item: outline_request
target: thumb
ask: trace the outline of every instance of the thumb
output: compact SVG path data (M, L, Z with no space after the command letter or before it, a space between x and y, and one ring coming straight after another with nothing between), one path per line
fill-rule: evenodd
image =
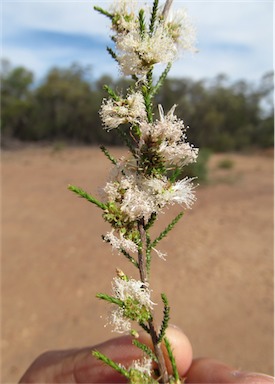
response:
M274 378L263 374L248 372L237 371L233 369L227 365L216 360L207 358L202 358L194 360L188 373L186 383L206 384L209 383L213 384L217 383L238 384L269 384L274 383Z
M107 341L93 347L87 347L80 349L76 349L61 351L52 351L44 353L35 360L27 370L20 380L20 383L64 383L68 382L73 383L121 383L126 382L125 378L113 369L95 358L91 355L92 350L97 350L116 362L128 367L132 364L133 360L137 360L142 358L143 352L132 344L132 336L122 336ZM184 375L190 366L192 359L192 348L186 336L178 329L174 327L170 327L167 331L167 335L173 350L180 376ZM139 341L147 345L152 348L151 339L147 333L141 331ZM164 354L169 371L172 371L171 366L165 349Z
M166 332L166 336L171 344L172 350L176 363L180 378L183 377L186 373L191 365L192 361L192 348L189 340L186 336L178 327L170 325ZM141 342L147 345L153 350L153 347L151 339L147 333L143 333L141 336ZM166 348L163 345L163 351L166 364L169 373L172 373L172 369L169 357L168 356Z
M133 361L142 358L143 352L132 344L132 336L122 336L108 341L93 348L104 354L117 363L121 364L127 368L131 365ZM77 378L79 380L87 380L90 376L90 382L106 383L107 382L123 382L123 379L121 375L105 364L92 357L89 362L88 367L86 365L87 360L79 361L77 368L76 366ZM167 330L166 335L171 345L180 376L183 376L188 370L192 361L192 348L190 343L186 336L176 327L169 327ZM151 338L146 332L140 332L139 341L153 349ZM166 350L163 346L163 351L169 373L172 373L172 367ZM82 365L84 361L87 369L82 370Z

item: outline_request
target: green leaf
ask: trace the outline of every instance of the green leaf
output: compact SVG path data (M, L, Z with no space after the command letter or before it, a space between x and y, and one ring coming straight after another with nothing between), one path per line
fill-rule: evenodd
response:
M118 372L124 376L125 376L128 380L130 376L129 373L122 365L115 362L109 358L107 356L96 350L94 350L93 352L92 350L92 355L97 358L97 359L102 361Z
M166 337L164 337L164 341L168 354L172 367L173 373L174 378L176 383L180 382L180 377L177 368L176 363L172 350L171 345Z
M152 96L156 95L156 94L159 90L163 84L172 66L172 63L168 63L168 66L167 64L166 68L161 75L156 85L155 86L152 90Z
M174 227L181 218L183 216L184 212L180 212L182 213L179 213L165 229L165 230L161 232L159 236L150 244L150 249L151 249L157 245L163 238L167 236L167 235Z
M105 146L101 145L100 148L101 150L108 159L115 165L117 165L117 161L109 152Z
M153 361L158 362L157 358L151 349L146 345L142 343L135 339L132 342L134 345L140 349L152 359Z
M159 0L155 0L152 8L152 12L150 22L150 26L149 30L151 35L153 34L154 30L155 23L157 18L157 14L159 2Z
M138 268L139 267L138 263L127 251L122 248L121 247L120 251L134 266Z
M173 170L173 171L169 177L170 182L172 183L176 182L177 178L178 179L182 172L182 169L177 167L177 168Z
M107 206L103 203L102 203L92 196L86 192L82 189L78 187L71 185L69 185L68 188L71 191L75 193L79 196L86 199L87 200L92 203L96 205L103 210L106 210L107 208Z
M139 24L140 34L141 38L143 38L145 34L146 30L145 20L144 15L144 11L142 8L139 12Z
M149 335L150 333L150 329L145 323L141 322L139 322L139 324L143 330L145 330Z
M111 14L105 10L100 7L96 6L94 6L94 10L98 11L100 13L105 16L106 16L112 20L113 18L113 14Z
M152 98L152 93L151 93L153 78L153 64L150 69L148 71L146 77L147 81L146 85L142 86L141 90L143 95L144 102L147 114L148 121L149 123L153 123Z
M106 91L107 91L108 95L114 100L116 101L120 101L120 98L115 92L112 88L107 85L104 85L103 89Z
M107 51L113 59L117 62L118 62L118 59L116 53L114 52L112 48L108 47L106 49Z
M109 302L110 303L118 305L119 307L123 307L124 303L122 300L116 298L106 294L100 293L99 292L96 296L96 297Z
M165 294L163 293L162 292L161 296L164 306L163 315L163 319L160 331L158 337L158 343L160 343L163 339L165 335L165 333L167 329L170 318L170 307L168 303L168 300Z
M150 229L153 225L155 222L157 217L157 213L155 212L153 212L150 217L146 225L145 224L145 229L146 231Z

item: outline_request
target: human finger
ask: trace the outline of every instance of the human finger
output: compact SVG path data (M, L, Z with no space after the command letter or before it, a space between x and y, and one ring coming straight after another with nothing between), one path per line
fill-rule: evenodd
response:
M215 384L219 383L228 384L269 384L274 383L274 379L270 376L258 373L246 372L235 370L231 367L214 359L204 358L194 360L187 374L186 383L207 384Z
M121 364L127 368L131 365L133 361L142 358L143 352L132 344L132 337L128 336L125 336L110 340L93 348L104 354L117 363ZM83 355L83 359L79 357L75 371L77 382L87 382L87 378L91 378L92 382L104 383L109 382L124 382L125 379L111 368L105 364L93 358L93 363ZM171 345L180 376L184 376L191 364L192 360L192 347L187 337L176 327L169 327L167 330L166 335ZM139 341L153 348L151 339L146 332L140 332ZM167 367L169 373L172 373L172 369L166 349L163 348L164 355Z
M117 372L91 355L93 350L97 350L119 363L127 364L141 356L141 350L132 345L131 336L124 336L112 339L93 347L87 347L79 349L75 349L60 351L49 351L39 356L30 366L20 380L19 383L109 383L125 382L124 378Z
M131 336L122 336L107 341L104 343L91 347L61 351L55 351L47 352L37 358L22 377L19 383L62 383L66 382L75 383L108 383L125 382L125 379L117 372L105 364L93 357L91 353L92 350L97 350L104 354L114 361L123 365L128 368L134 360L139 360L142 356L142 351L133 345ZM176 328L168 328L167 332L167 336L172 346L176 361L179 367L179 374L182 375L188 370L192 360L192 348L187 338L181 331ZM140 333L139 341L151 347L151 341L149 335L144 332ZM164 351L165 358L167 362L169 371L171 372L171 366L166 351Z
M180 377L183 377L189 369L192 362L192 347L188 338L178 327L174 326L169 326L166 332L166 336L170 343L172 348L173 353L176 363L178 371ZM172 368L168 354L166 349L164 345L162 345L162 349L164 354L165 359L167 368L169 373L172 373ZM147 345L153 350L152 342L148 334L144 333L141 336L142 342Z

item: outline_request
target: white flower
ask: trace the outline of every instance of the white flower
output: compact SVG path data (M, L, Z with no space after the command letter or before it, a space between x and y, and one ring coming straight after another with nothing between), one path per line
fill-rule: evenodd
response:
M195 32L185 9L181 10L169 16L168 20L162 20L162 16L159 12L152 34L146 29L144 35L140 33L138 18L135 14L137 10L135 6L137 2L131 1L119 0L111 10L114 15L112 28L115 32L113 38L116 44L117 54L117 58L123 74L128 75L144 76L153 65L159 63L166 64L176 60L179 55L179 49L194 51ZM145 19L149 20L151 11L145 14Z
M193 191L195 186L191 183L193 179L185 178L172 184L170 182L165 176L160 179L154 178L147 179L145 184L144 184L148 191L148 195L149 194L153 195L155 200L155 205L159 207L159 210L163 208L167 205L172 205L176 203L182 205L184 204L189 209L196 199ZM161 255L158 256L162 257ZM162 256L165 257L165 255Z
M110 12L115 16L113 20L112 27L112 29L118 33L126 33L134 28L135 28L137 21L135 15L136 7L137 3L135 1L127 0L116 0L112 5L110 8Z
M114 331L121 333L128 332L131 330L131 323L130 319L140 321L144 320L142 316L146 316L146 321L150 316L150 310L156 304L151 301L150 294L151 292L148 287L148 284L141 282L142 281L132 279L128 280L121 279L120 277L114 277L112 285L112 289L114 297L120 300L124 303L122 307L116 306L112 311L109 317L109 323L114 327ZM125 314L125 311L128 311L128 318Z
M112 13L119 14L130 14L134 12L136 7L136 1L132 0L114 0L110 8L110 10Z
M107 183L103 190L106 193L108 201L115 202L121 213L125 215L125 218L130 221L134 221L139 219L144 218L146 223L150 217L152 213L156 211L155 201L148 191L143 188L143 179L125 168L125 173L128 173L128 175L114 173L115 179ZM117 167L115 169L117 172Z
M168 19L163 20L161 9L158 14L155 22L154 29L152 33L146 28L143 35L140 30L137 8L138 1L128 0L117 0L114 5L110 8L110 13L113 15L112 20L112 29L115 33L112 37L116 45L116 56L121 68L121 72L125 75L145 76L153 65L159 63L165 64L170 63L178 58L179 54L179 49L189 50L193 50L195 36L194 29L185 10L182 10L170 15ZM152 10L146 6L144 18L149 23Z
M145 357L141 360L134 360L129 368L129 370L133 369L137 370L141 373L149 376L151 375L152 365L152 359L148 358L150 357Z
M170 143L177 142L182 138L183 133L185 129L183 121L174 116L174 112L176 105L172 107L172 109L168 112L166 116L165 116L161 105L159 105L160 120L152 124L144 122L140 125L141 131L141 139L146 140L149 136L151 140L156 142L160 140L162 141L165 140Z
M132 240L128 239L125 238L121 232L120 234L120 238L114 235L114 231L110 231L112 232L108 232L104 237L104 241L108 242L112 245L113 249L118 250L123 249L128 252L137 252L138 248L137 246Z
M117 307L113 310L112 310L110 314L108 319L110 324L114 327L113 330L114 332L123 333L127 333L131 331L131 321L128 319L124 317L124 312L122 308L118 307Z
M163 190L164 190L167 183L167 179L166 177L158 178L150 177L152 178L144 178L143 184L143 188L146 189L148 194L153 195L162 194Z
M176 165L182 167L191 163L196 162L198 154L198 149L193 147L193 146L186 142L182 142L169 144L170 143L165 141L160 144L159 152L165 160L167 164Z
M135 179L135 175L130 172L129 171L127 176L125 175L126 169L124 162L120 163L122 164L117 164L112 170L112 171L110 175L110 181L108 181L103 189L103 190L107 196L107 200L113 202L117 201L121 202L122 198L123 200L123 195L127 189L132 188Z
M120 198L120 195L118 190L119 186L119 183L117 182L107 182L103 190L106 194L109 201L115 201Z
M176 182L177 183L172 184L172 186L165 191L163 193L163 199L167 201L170 205L176 203L182 205L182 204L186 205L187 208L191 208L192 205L196 199L196 198L193 192L194 186L192 183L192 179L190 179L186 177L186 178Z
M147 222L151 215L156 209L155 205L154 200L147 192L141 189L136 185L132 185L131 188L127 189L124 195L123 200L121 204L121 211L127 215L131 220L137 220L143 218Z
M159 23L151 36L148 32L142 37L138 28L133 29L126 34L118 35L116 38L116 46L118 53L118 60L120 64L122 73L125 75L139 75L144 76L153 65L159 63L168 63L175 60L178 52L175 44L172 38L168 33L164 23Z
M115 180L107 183L104 189L108 201L115 204L116 209L121 215L121 219L130 222L136 221L143 218L146 224L153 213L160 213L165 206L177 203L190 208L195 199L193 188L192 179L186 178L175 183L171 183L166 176L158 177L145 177L140 175L132 174L129 170L129 175L120 174L116 175ZM159 151L170 163L179 164L188 163L193 160L192 155L194 155L194 161L197 153L188 143L184 143L177 145L160 147ZM136 252L137 248L136 244L132 241L125 238L121 233L119 238L111 232L105 236L106 241L110 242L114 249L124 248L128 252Z
M102 120L106 128L109 129L117 128L119 125L127 123L137 123L145 119L147 115L142 94L139 92L135 92L137 93L132 93L125 99L116 100L112 99L104 99L101 107L100 114Z
M192 51L192 52L196 51L195 47L196 37L196 32L194 27L186 10L186 9L182 8L174 12L170 12L168 19L166 24L170 34L177 45L184 50Z
M146 111L146 107L145 109L143 94L142 96L141 92L137 92L135 93L131 93L127 98L127 103L129 107L129 113L131 118L138 121L142 120L147 117Z
M133 279L127 280L122 279L118 277L114 277L112 284L112 290L115 297L125 302L129 298L134 301L138 301L141 306L144 305L148 310L153 308L154 303L150 300L150 291L147 283L143 283L142 281Z
M175 104L165 116L162 105L159 105L160 120L153 123L142 122L140 125L141 137L140 145L142 146L147 140L152 141L159 146L158 151L168 165L175 165L180 167L196 161L198 154L198 150L184 140L187 138L185 133L186 129L182 120L177 118L174 114L176 106Z

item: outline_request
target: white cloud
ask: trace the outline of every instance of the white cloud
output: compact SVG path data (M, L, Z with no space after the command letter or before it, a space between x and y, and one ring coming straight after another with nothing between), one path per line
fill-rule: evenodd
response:
M3 29L4 33L12 33L22 27L31 27L35 29L54 30L62 32L77 33L87 33L91 34L95 33L105 35L108 30L108 21L98 15L98 13L94 11L93 7L96 3L92 1L80 1L69 2L49 1L44 2L40 1L35 2L31 1L8 2L4 2L3 6Z

